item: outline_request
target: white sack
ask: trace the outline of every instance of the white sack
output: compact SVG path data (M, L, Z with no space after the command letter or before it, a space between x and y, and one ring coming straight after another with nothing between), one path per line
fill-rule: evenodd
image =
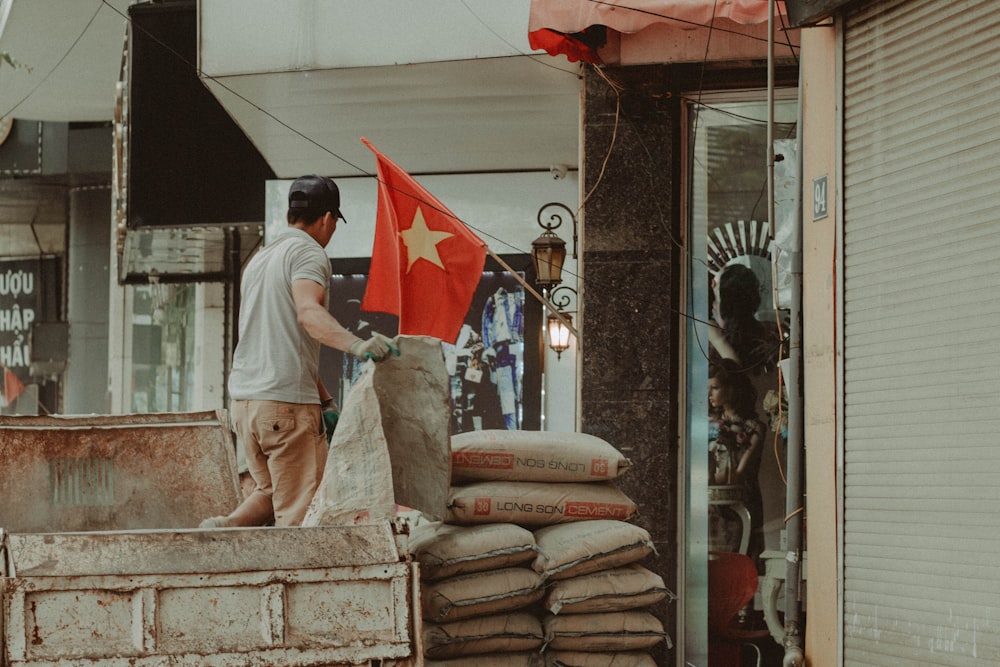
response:
M381 362L368 361L361 376L348 393L332 438L323 480L303 521L303 526L346 525L393 519L398 504L419 510L434 520L444 515L450 480L449 426L450 406L449 386L440 342L437 338L399 336L393 341L400 353Z

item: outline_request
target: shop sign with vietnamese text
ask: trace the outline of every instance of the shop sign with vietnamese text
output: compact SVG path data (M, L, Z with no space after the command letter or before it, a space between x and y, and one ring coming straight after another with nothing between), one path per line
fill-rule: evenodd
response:
M46 275L55 278L55 260L35 259L0 261L0 362L24 380L29 377L31 328L34 322L46 319L44 304L48 301L45 297L43 284L47 282Z

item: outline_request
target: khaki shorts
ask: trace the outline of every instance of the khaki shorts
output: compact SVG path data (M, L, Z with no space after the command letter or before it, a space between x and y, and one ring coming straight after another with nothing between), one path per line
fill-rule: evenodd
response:
M254 492L270 496L273 506L276 526L299 526L324 475L328 448L320 405L287 403L275 401L234 400L230 407L236 433L242 443L248 470L256 485Z

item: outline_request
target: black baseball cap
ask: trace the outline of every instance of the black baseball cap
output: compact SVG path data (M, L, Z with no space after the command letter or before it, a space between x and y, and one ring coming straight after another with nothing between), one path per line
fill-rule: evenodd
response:
M289 209L304 210L313 213L318 217L328 211L334 213L335 217L346 220L340 211L340 196L339 189L332 179L324 176L308 175L295 179L289 189Z

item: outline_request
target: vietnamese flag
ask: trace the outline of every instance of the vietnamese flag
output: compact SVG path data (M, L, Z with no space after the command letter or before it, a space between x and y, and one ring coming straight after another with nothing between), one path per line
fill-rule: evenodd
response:
M8 406L12 405L14 400L24 391L25 386L18 376L8 368L4 366L3 370L4 374L4 385L3 406Z
M408 174L373 147L366 139L362 141L377 157L378 195L376 227L368 283L361 307L362 311L390 313L399 316L399 334L433 336L450 343L456 341L482 274L485 263L486 245L461 221Z

